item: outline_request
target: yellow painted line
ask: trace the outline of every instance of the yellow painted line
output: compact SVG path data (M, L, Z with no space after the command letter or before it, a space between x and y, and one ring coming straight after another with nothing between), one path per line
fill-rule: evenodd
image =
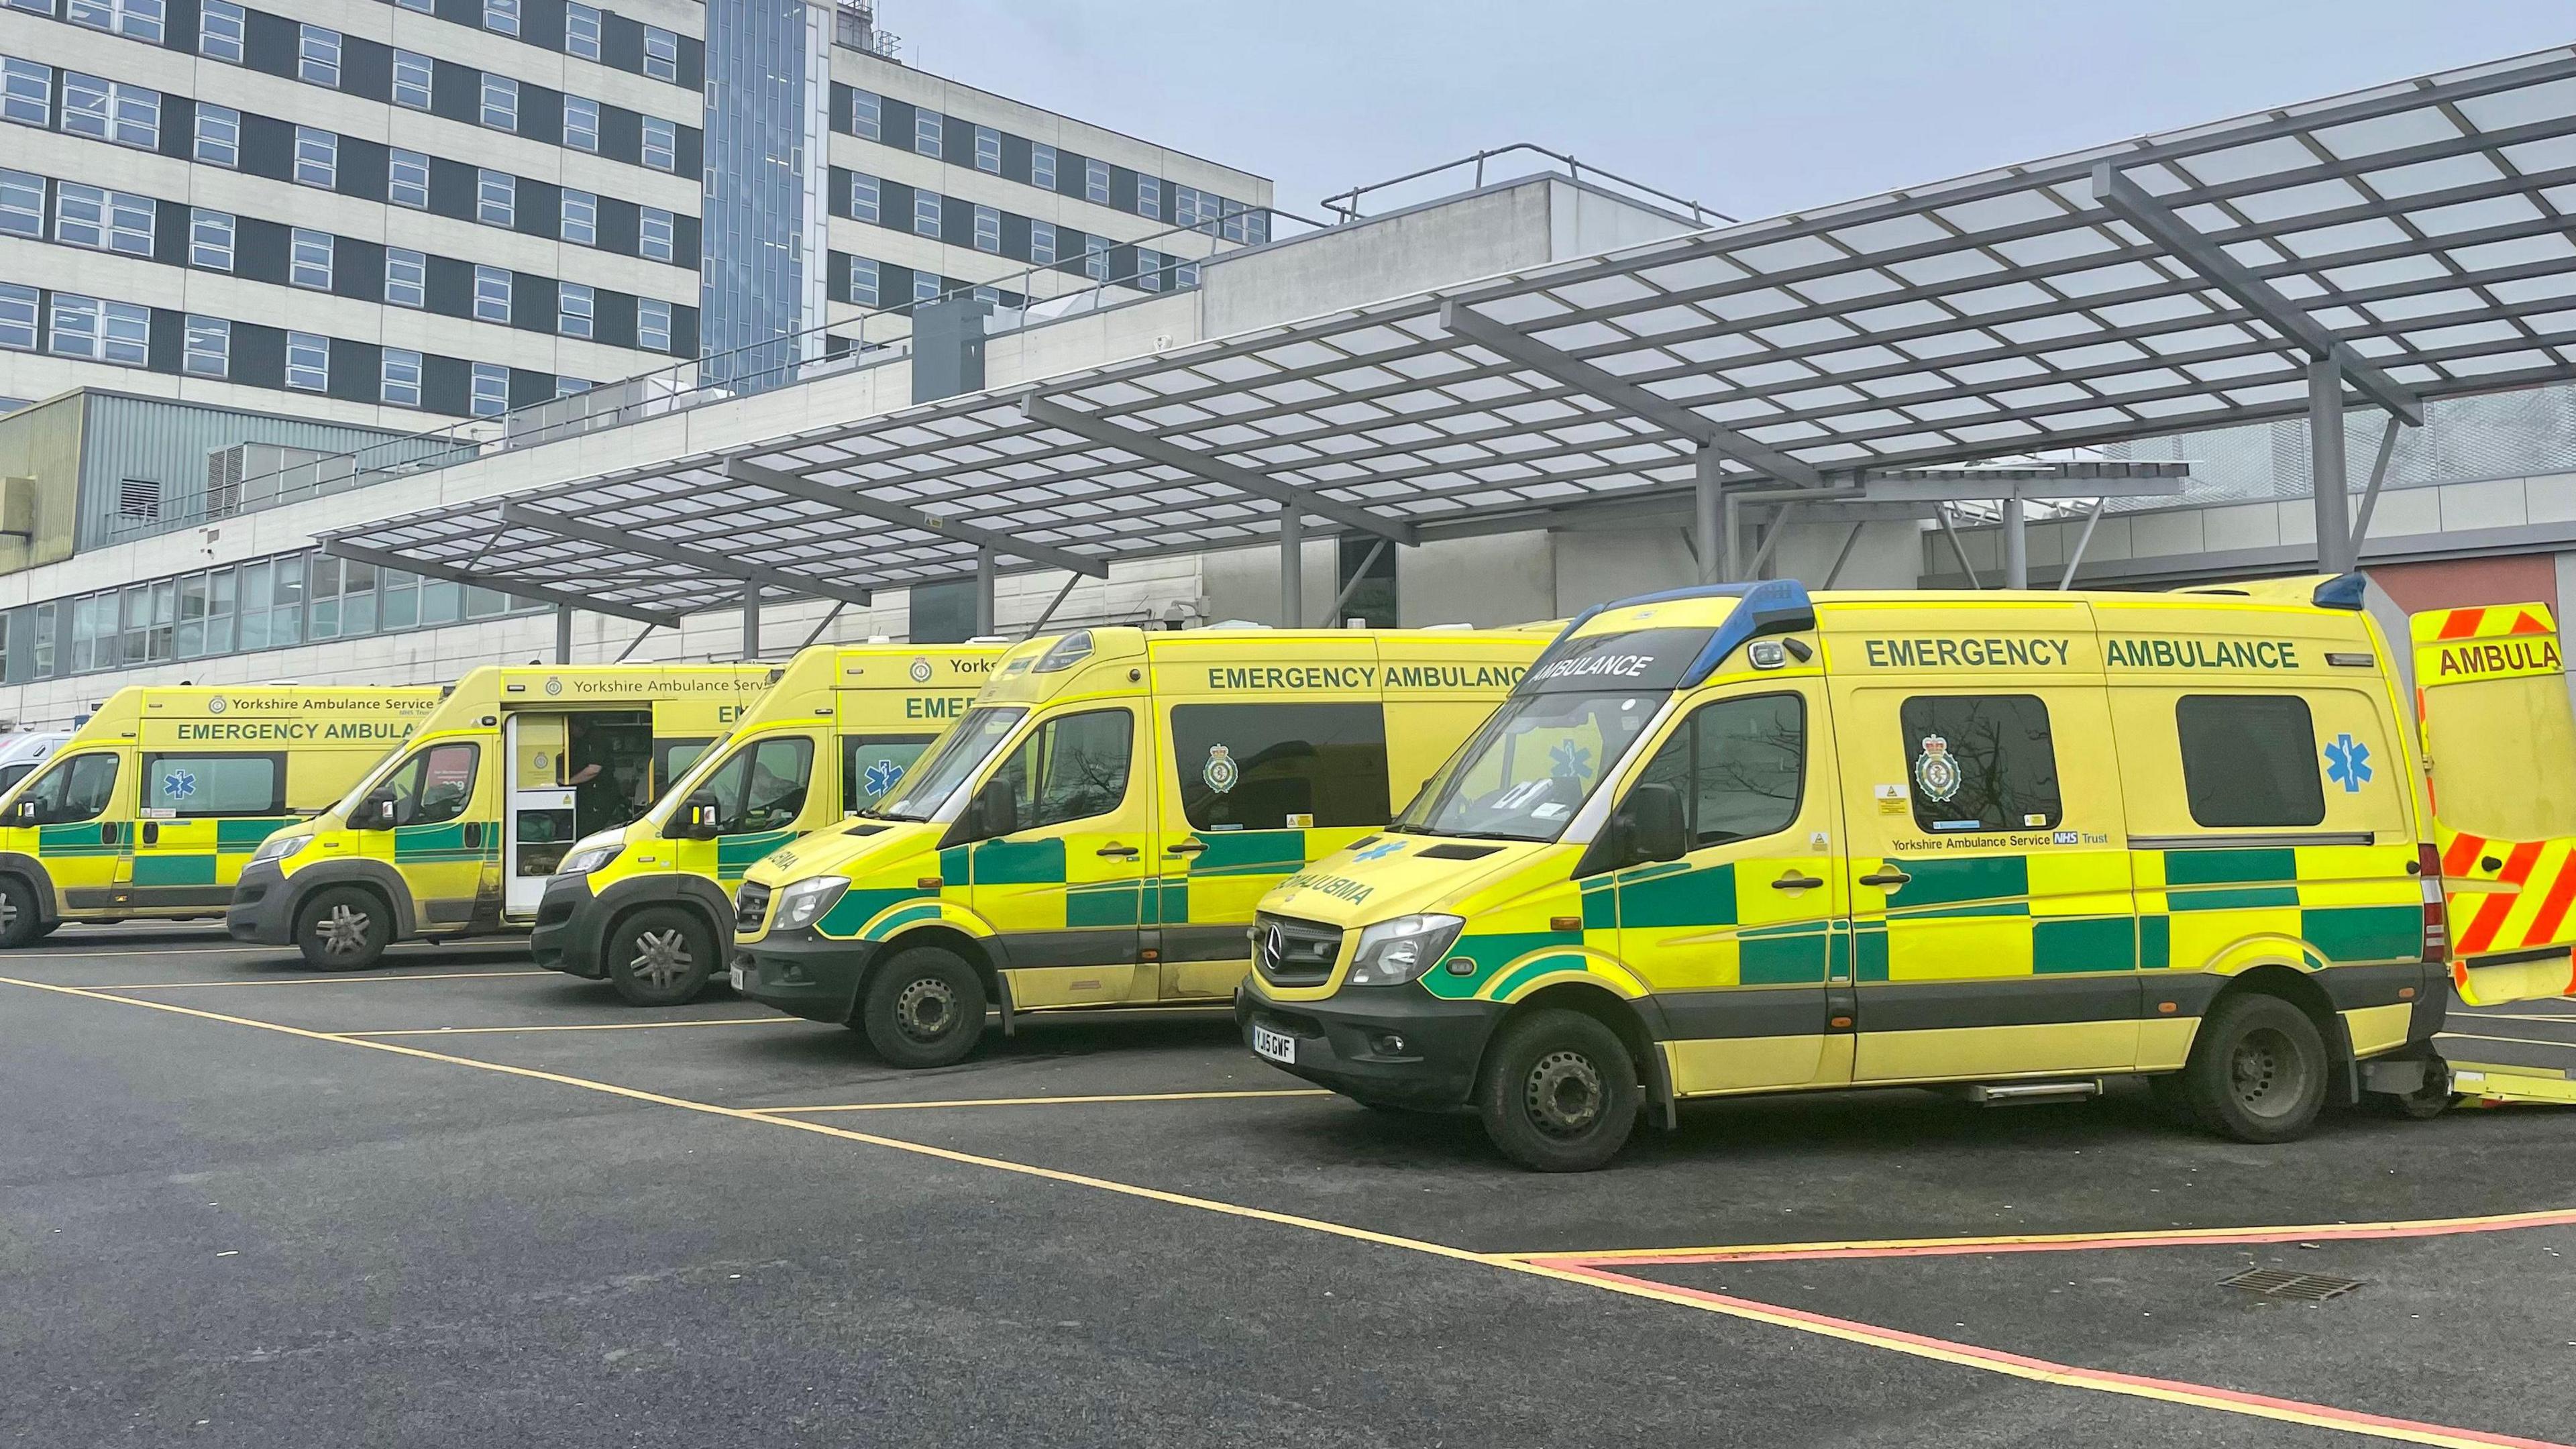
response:
M2558 1014L2519 1014L2452 1011L2449 1015L2451 1020L2488 1021L2523 1021L2576 1026L2576 1013Z
M2468 1033L2443 1032L2437 1035L2437 1040L2463 1040L2576 1048L2576 1043L2561 1039L2541 1039Z
M809 1024L798 1018L783 1016L766 1016L759 1018L743 1018L607 1023L351 1031L336 1034L347 1039L525 1033L538 1032L586 1032L721 1026Z
M553 976L559 973L541 969L394 974L383 973L358 976L324 977L299 977L269 980L207 981L105 984L88 988L97 991L115 991L302 986L400 981L467 979L503 977Z
M2393 1419L2320 1405L2057 1364L1820 1315L1654 1284L1610 1272L1557 1267L1338 1223L878 1135L756 1110L733 1108L543 1070L459 1057L391 1042L369 1040L69 986L0 977L1 984L96 1000L559 1085L720 1118L757 1122L960 1165L976 1167L1398 1249L1499 1270L1564 1281L2028 1381L2169 1402L2248 1417L2343 1430L2376 1438L2465 1449L2572 1449L2565 1446Z
M909 1101L813 1106L760 1108L760 1112L794 1114L841 1113L944 1108L974 1108L1268 1098L1304 1098L1335 1095L1325 1089L1263 1089L1186 1092Z

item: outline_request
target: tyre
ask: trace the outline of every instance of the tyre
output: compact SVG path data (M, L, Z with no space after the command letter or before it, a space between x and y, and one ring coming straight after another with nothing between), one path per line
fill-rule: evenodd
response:
M306 964L319 969L354 970L372 967L379 962L393 930L391 915L381 898L365 888L349 885L325 887L306 900L298 912L293 935Z
M1476 1101L1488 1137L1505 1156L1528 1169L1553 1172L1589 1171L1611 1161L1634 1128L1642 1096L1635 1063L1616 1033L1592 1017L1569 1010L1544 1008L1508 1025L1489 1052L1479 1076Z
M2184 1089L2194 1116L2206 1130L2247 1143L2278 1143L2296 1139L2309 1132L2326 1100L2329 1071L2327 1052L2317 1028L2304 1012L2278 997L2248 993L2222 1002L2203 1024L2183 1073Z
M2178 1121L2195 1121L2187 1084L2186 1075L2180 1071L2147 1077L2147 1083L2151 1097L2159 1110Z
M34 888L27 880L17 876L0 876L0 948L20 948L50 933L51 927L43 921Z
M622 1000L634 1006L674 1006L694 1000L707 986L718 960L715 936L698 912L675 906L653 906L624 916L602 945L609 978Z
M51 936L64 924L58 919L39 922L32 933L32 939L42 940Z
M979 1042L985 1023L988 996L974 967L951 952L934 947L917 947L900 951L874 971L861 995L856 1024L888 1064L915 1069L950 1065L965 1058Z

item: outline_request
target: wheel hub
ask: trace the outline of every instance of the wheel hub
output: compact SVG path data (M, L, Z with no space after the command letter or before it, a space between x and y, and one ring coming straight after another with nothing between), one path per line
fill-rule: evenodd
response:
M333 906L329 914L316 923L316 934L326 954L338 956L356 955L366 945L371 923L365 914L345 905Z
M1602 1113L1605 1095L1599 1069L1588 1057L1573 1051L1557 1051L1541 1058L1532 1068L1525 1085L1525 1100L1530 1119L1542 1130L1557 1136L1579 1135L1594 1125Z
M634 951L629 963L631 974L657 987L668 988L693 972L695 964L683 932L676 927L660 932L640 931L633 940Z
M14 925L19 913L13 899L4 893L0 893L0 931L4 931Z
M2238 1101L2248 1112L2267 1117L2291 1110L2304 1089L2305 1064L2291 1043L2278 1031L2267 1029L2249 1033L2238 1043L2230 1062L2231 1083Z
M909 1038L925 1042L937 1040L953 1027L959 1010L955 993L947 982L935 978L923 978L910 983L896 996L893 1013L897 1027Z

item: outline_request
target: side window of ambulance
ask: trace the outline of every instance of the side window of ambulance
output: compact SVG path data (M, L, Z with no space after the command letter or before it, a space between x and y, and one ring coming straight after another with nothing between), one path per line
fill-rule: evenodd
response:
M1805 759L1804 701L1794 694L1777 694L1720 701L1699 707L1672 732L1640 775L1637 784L1666 784L1680 792L1693 850L1774 834L1795 821L1802 796Z
M652 789L656 800L702 756L712 743L711 739L695 738L691 739L657 739L653 747L653 772Z
M397 769L385 782L396 796L396 825L423 825L444 823L462 816L471 800L480 747L469 742L434 744Z
M1900 719L1915 824L1928 834L2055 828L2063 814L2047 706L2038 697L2026 695L1961 696L1913 696L1902 703Z
M283 755L156 755L143 758L144 809L171 812L180 818L267 816L285 813Z
M1390 792L1383 707L1375 703L1176 705L1171 718L1177 784L1188 825L1200 831L1266 830L1381 825L1390 815Z
M811 772L813 741L804 736L765 739L738 751L723 762L701 789L718 800L717 833L732 834L780 829L792 824L802 812Z
M1131 761L1133 716L1124 709L1066 715L1046 721L1022 740L992 778L1010 784L1017 799L1018 828L1022 830L1064 823L1116 810L1126 796Z
M2195 824L2213 828L2305 827L2323 823L2327 811L2318 764L2318 746L2307 701L2295 695L2186 695L2176 701L2176 719L2188 807Z
M77 823L95 819L105 811L112 799L118 763L113 754L84 754L65 759L32 785L26 798L36 804L38 824Z
M850 812L872 807L881 801L935 737L923 735L853 735L843 739L843 811Z

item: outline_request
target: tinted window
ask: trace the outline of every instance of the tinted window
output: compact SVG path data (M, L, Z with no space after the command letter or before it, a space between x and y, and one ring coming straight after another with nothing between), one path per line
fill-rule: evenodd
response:
M105 811L112 797L118 762L113 754L84 754L63 760L31 786L24 799L37 803L37 823L76 823L94 819Z
M2176 718L2187 798L2193 821L2208 828L2249 828L2317 825L2325 818L2325 804L2312 721L2306 701L2293 695L2187 696L2176 702Z
M1198 831L1383 825L1391 812L1383 708L1373 702L1273 705L1233 704L1174 707L1171 723L1180 796L1189 825Z
M399 766L383 783L396 796L395 824L400 825L426 825L450 822L463 814L471 801L479 751L476 744L459 742L434 745Z
M1788 827L1797 816L1803 782L1804 746L1803 699L1786 694L1722 701L1701 707L1670 735L1639 778L1639 784L1667 784L1679 790L1685 803L1685 818L1694 850L1772 834Z
M36 768L36 762L24 762L0 766L0 792L4 792L24 778Z
M922 735L853 736L843 739L843 807L846 812L872 807L880 801L936 736Z
M1132 748L1132 715L1124 709L1066 715L1044 722L1017 745L991 779L1008 783L1016 795L1018 826L1024 830L1096 816L1116 809L1126 795Z
M793 825L803 809L810 780L814 741L803 736L764 739L729 756L696 792L713 795L719 805L716 828L721 835L782 829Z
M654 745L654 768L652 789L657 799L697 761L713 741L703 738L676 738L672 739L657 739Z
M232 755L198 756L170 754L144 757L144 809L171 812L182 818L218 816L256 816L285 814L283 756L273 755Z
M1906 776L1910 780L1915 824L1926 832L1998 831L2053 828L2062 816L2060 793L2046 706L2036 696L1925 696L1905 700L1901 710Z

